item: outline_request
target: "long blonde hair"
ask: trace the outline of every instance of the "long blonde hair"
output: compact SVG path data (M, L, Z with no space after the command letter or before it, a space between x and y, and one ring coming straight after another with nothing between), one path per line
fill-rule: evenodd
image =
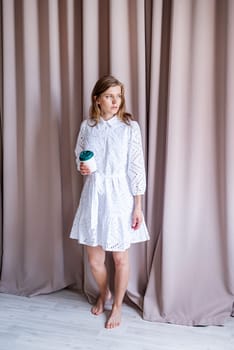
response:
M134 119L132 115L131 114L126 112L125 109L126 108L125 103L124 86L119 80L114 77L110 75L106 75L102 77L96 82L96 83L92 91L91 96L91 105L89 111L89 115L91 119L94 123L94 126L100 121L101 113L100 107L97 103L97 98L109 88L115 86L120 86L121 90L121 103L117 114L120 120L129 125L130 124L130 120Z

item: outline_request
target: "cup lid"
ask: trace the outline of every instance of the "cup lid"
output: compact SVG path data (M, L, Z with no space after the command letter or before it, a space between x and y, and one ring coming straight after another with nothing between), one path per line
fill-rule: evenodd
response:
M88 150L85 150L81 152L79 156L79 160L82 161L86 161L92 158L94 154L92 151Z

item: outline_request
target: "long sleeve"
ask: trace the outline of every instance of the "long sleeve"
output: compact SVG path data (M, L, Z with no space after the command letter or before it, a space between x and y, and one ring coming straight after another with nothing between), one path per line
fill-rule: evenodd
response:
M80 164L79 157L80 153L84 150L85 144L85 134L87 121L85 119L81 124L80 129L77 140L75 149L75 153L77 168L80 172Z
M145 168L143 152L142 144L141 133L139 125L135 120L131 124L131 133L129 143L129 147L128 170L128 174L130 181L130 185L131 191L133 195L141 195L145 193L146 185L146 181Z

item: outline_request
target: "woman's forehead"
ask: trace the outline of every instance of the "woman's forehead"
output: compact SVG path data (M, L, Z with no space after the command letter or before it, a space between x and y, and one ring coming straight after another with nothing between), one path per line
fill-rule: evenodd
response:
M104 93L113 94L117 94L121 93L121 87L118 85L114 86L109 87L107 90L106 89Z

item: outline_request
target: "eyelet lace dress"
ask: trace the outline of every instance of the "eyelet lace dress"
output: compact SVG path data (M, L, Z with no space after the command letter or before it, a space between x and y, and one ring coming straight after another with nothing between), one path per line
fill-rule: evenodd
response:
M79 153L84 150L89 150L93 151L97 165L97 171L86 177L81 196L79 205L75 216L70 235L70 238L77 239L80 244L91 246L100 246L106 251L123 251L129 248L131 244L148 240L149 236L147 228L144 220L139 229L135 230L131 228L135 195L143 195L146 187L145 170L140 128L136 121L131 121L128 126L116 116L106 121L102 118L96 126L92 126L92 121L88 119L82 122L76 145L75 151L77 166L79 170Z

